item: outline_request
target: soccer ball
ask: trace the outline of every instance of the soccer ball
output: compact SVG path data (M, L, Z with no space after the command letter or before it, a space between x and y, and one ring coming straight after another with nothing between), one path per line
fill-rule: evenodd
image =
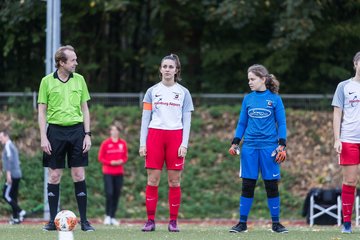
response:
M54 222L56 227L58 231L73 231L76 226L78 221L77 220L76 216L72 211L68 210L61 210L63 211L58 212L55 218Z

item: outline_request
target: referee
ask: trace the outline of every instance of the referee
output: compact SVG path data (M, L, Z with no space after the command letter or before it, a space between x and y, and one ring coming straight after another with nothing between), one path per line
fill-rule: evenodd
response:
M67 166L71 169L71 173L75 189L75 193L81 220L81 229L84 231L93 231L95 230L87 220L86 214L87 204L87 191L85 179L85 168L88 164L88 152L91 146L90 117L87 102L90 98L86 83L83 76L74 72L78 64L75 51L72 46L68 45L59 48L55 54L55 61L56 71L44 77L41 81L38 99L38 117L41 139L41 147L43 151L43 166L48 168L48 185L47 185L50 214L50 220L42 229L46 231L52 231L56 230L54 219L57 213L57 209L59 200L59 192L61 176L66 165L65 160L65 156L67 156Z

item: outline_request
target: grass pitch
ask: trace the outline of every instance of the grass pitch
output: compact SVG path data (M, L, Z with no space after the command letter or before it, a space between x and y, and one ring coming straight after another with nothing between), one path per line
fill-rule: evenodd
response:
M252 240L273 239L279 240L283 239L290 240L323 240L360 239L360 229L354 228L354 234L340 234L340 227L321 227L317 226L311 228L307 226L301 227L288 227L290 233L284 234L271 233L269 225L263 226L249 226L249 232L236 234L228 232L230 226L224 226L184 224L180 224L181 233L168 233L166 224L157 224L157 228L155 232L146 233L140 232L142 225L132 225L128 224L117 227L99 225L95 225L96 232L82 232L78 227L74 232L74 240L109 240L120 239L125 240L130 239L143 240L159 240L157 239L176 240L206 240L239 239ZM0 240L53 240L58 239L58 232L45 232L41 231L42 225L27 224L19 225L12 225L2 224L0 227Z

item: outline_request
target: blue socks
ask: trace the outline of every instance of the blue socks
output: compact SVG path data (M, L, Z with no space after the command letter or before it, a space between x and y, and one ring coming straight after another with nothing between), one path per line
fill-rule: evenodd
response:
M239 211L240 215L240 222L247 222L247 218L249 214L253 201L253 198L248 198L241 196L240 199Z
M272 222L279 222L280 210L280 197L276 197L272 198L268 198L268 207L270 211L271 219L272 217Z

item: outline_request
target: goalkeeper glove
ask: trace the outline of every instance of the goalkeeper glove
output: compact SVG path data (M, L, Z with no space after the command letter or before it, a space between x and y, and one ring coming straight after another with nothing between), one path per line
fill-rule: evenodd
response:
M234 156L236 155L240 155L240 147L238 145L234 144L233 144L228 151L229 151L230 154Z
M286 160L286 147L282 145L280 145L272 152L271 156L273 157L276 156L275 159L276 162L280 164Z

